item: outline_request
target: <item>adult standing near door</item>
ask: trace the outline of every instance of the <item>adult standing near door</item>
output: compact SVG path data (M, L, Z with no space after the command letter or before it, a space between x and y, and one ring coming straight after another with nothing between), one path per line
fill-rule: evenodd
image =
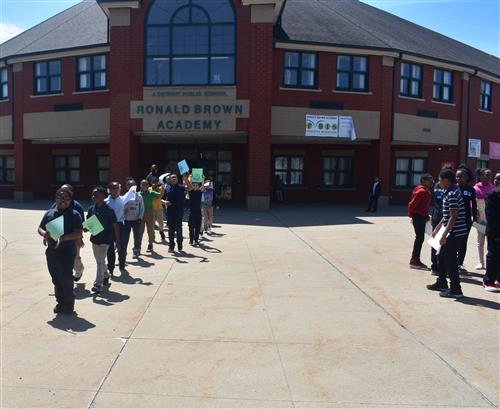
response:
M368 207L365 212L376 212L378 207L378 202L381 190L381 182L378 176L375 176L370 186L369 199Z

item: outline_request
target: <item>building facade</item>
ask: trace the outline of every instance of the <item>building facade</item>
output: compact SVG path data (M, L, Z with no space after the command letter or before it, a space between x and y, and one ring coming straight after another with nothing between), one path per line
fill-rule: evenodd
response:
M214 176L221 200L246 203L249 209L267 209L273 198L273 187L278 176L283 182L285 202L365 203L370 182L375 174L381 178L383 203L404 203L423 172L438 173L442 166L466 163L472 168L488 166L500 171L500 59L356 1L339 2L326 0L308 3L294 0L101 0L80 3L0 46L0 197L21 200L50 198L55 188L65 182L74 185L78 197L89 198L92 186L113 180L124 181L127 176L145 177L152 162L167 170L176 170L178 160L186 159L192 167L203 167L206 174ZM352 116L357 140L305 137L306 115ZM469 157L469 139L482 141L478 157Z

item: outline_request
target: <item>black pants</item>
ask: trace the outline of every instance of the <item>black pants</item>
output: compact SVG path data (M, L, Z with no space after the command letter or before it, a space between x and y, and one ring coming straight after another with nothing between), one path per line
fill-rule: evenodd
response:
M422 245L424 241L425 231L426 218L419 214L414 214L412 217L413 226L415 231L415 237L412 254L412 259L420 260Z
M55 296L57 303L61 307L64 312L73 312L75 299L73 290L74 286L73 270L76 251L56 250L47 247L46 254L47 264L54 286Z
M124 232L124 243L125 257L126 255L131 232L133 232L134 242L133 249L137 251L141 248L141 238L140 233L141 227L141 223L137 221L125 221Z
M439 257L435 249L431 247L431 270L435 271L439 271ZM433 232L437 225L438 225L439 221L437 222L431 220L432 228Z
M182 230L182 216L174 215L176 216L168 215L167 223L168 227L169 244L169 248L172 249L175 247L175 238L177 238L178 249L182 248L183 235Z
M463 266L464 260L466 255L468 238L472 225L469 221L467 228L468 226L468 231L466 236L463 236L464 238L460 243L458 247L458 264L459 266Z
M486 272L484 278L484 284L493 284L496 280L500 281L500 241L496 241L494 237L487 236L487 244L486 267Z
M377 195L370 195L369 200L367 211L371 211L376 212L378 207L378 202L379 196Z
M125 269L126 251L124 243L125 235L125 228L123 222L118 222L119 231L120 235L120 251L118 252L119 266L120 269ZM110 274L114 271L115 265L116 260L115 249L116 238L113 229L113 242L110 244L107 255L108 265L108 270Z
M199 241L199 237L201 228L202 218L201 208L197 208L199 209L191 209L190 212L188 223L189 229L189 236L190 242L194 240L195 241Z
M458 271L458 255L457 250L461 243L465 238L465 236L455 237L452 232L448 237L445 245L441 249L439 255L439 273L438 282L443 283L441 284L447 283L446 278L449 277L450 281L450 288L455 291L461 291L460 278Z

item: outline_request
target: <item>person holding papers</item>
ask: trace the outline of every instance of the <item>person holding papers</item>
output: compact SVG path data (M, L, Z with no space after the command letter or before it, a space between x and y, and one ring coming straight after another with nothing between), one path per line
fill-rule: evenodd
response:
M483 280L484 289L489 292L500 292L500 174L496 174L495 178L499 182L495 189L490 192L486 197L485 209L485 213L487 221L487 231L486 229L487 241L486 270Z
M124 240L125 254L127 250L131 232L133 232L133 237L134 243L132 253L132 258L136 259L139 257L142 239L141 230L142 221L144 214L144 203L141 195L136 191L135 198L127 202L124 207L125 221L125 236ZM136 185L135 179L129 178L126 183L127 190Z
M411 219L415 232L415 237L412 255L410 260L409 267L415 269L428 270L428 266L421 262L420 258L422 245L424 241L426 223L429 219L429 209L432 196L430 192L433 182L433 177L429 174L423 174L420 179L420 185L414 188L411 198L408 205L408 215Z
M176 174L172 174L170 178L170 183L165 192L165 204L167 207L167 220L169 239L169 252L174 252L175 244L175 239L177 239L178 251L183 252L183 243L182 224L184 208L185 194L185 190L186 188L184 184L179 184L178 179ZM184 183L188 183L187 173L183 174Z
M64 189L57 189L55 197L56 207L48 210L43 217L38 228L38 232L44 239L44 243L47 247L46 252L47 266L53 282L57 304L54 308L54 313L72 314L74 311L74 306L75 298L73 290L74 284L73 269L76 252L76 242L82 240L82 220L78 212L70 207L71 199L70 195Z
M114 237L116 237L116 244L117 250L120 254L120 242L120 231L115 213L105 202L107 195L107 190L103 187L96 187L92 193L92 200L94 204L88 209L87 220L84 226L91 234L90 240L92 244L93 253L97 264L96 278L91 291L99 294L102 290L103 282L105 278L106 268L106 257L110 246L113 245Z
M202 215L201 204L203 191L201 183L193 183L187 178L187 189L189 196L189 205L190 211L188 223L189 229L189 239L190 245L198 245L200 244L199 240L202 221Z
M469 184L473 176L472 172L465 165L461 165L456 172L456 176L457 184L461 192L464 201L465 213L465 218L468 232L458 249L458 255L459 273L463 275L468 275L468 272L464 266L464 262L466 254L468 238L473 222L477 220L477 206L475 189Z
M144 234L145 229L147 229L148 238L148 242L147 251L152 253L153 249L153 245L155 238L155 230L154 232L155 220L153 210L153 201L158 198L160 198L161 194L151 189L150 184L146 179L143 179L140 184L140 194L143 200L144 206L144 210L140 233L140 241L142 244L142 238Z
M125 219L124 208L126 203L131 200L135 199L136 193L136 186L132 186L125 195L121 196L121 185L117 182L111 182L109 185L109 195L105 201L114 212L117 220L120 236L113 239L113 244L110 244L107 255L108 265L108 273L112 276L114 271L116 258L115 253L115 247L114 243L117 243L116 248L118 252L119 264L119 268L122 273L125 268L126 252L124 241L125 236L124 231L125 230L124 223ZM105 278L104 283L107 284L109 279Z
M433 238L440 232L442 235L440 242L441 247L439 251L440 260L439 265L439 275L435 283L427 286L427 289L440 292L439 296L447 298L462 298L463 295L460 284L460 277L458 271L458 249L462 240L464 240L467 234L467 226L465 220L465 211L463 199L459 189L456 185L456 180L454 171L450 169L444 169L440 172L439 181L441 187L446 190L443 200L443 217L432 233ZM448 288L447 275L450 279L450 288Z

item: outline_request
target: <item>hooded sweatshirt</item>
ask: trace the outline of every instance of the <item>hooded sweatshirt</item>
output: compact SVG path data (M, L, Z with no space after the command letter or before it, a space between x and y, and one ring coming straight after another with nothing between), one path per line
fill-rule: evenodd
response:
M413 189L411 198L408 205L408 213L409 217L413 217L413 215L417 214L423 216L427 219L429 215L429 209L432 197L430 192L424 185L419 185Z

